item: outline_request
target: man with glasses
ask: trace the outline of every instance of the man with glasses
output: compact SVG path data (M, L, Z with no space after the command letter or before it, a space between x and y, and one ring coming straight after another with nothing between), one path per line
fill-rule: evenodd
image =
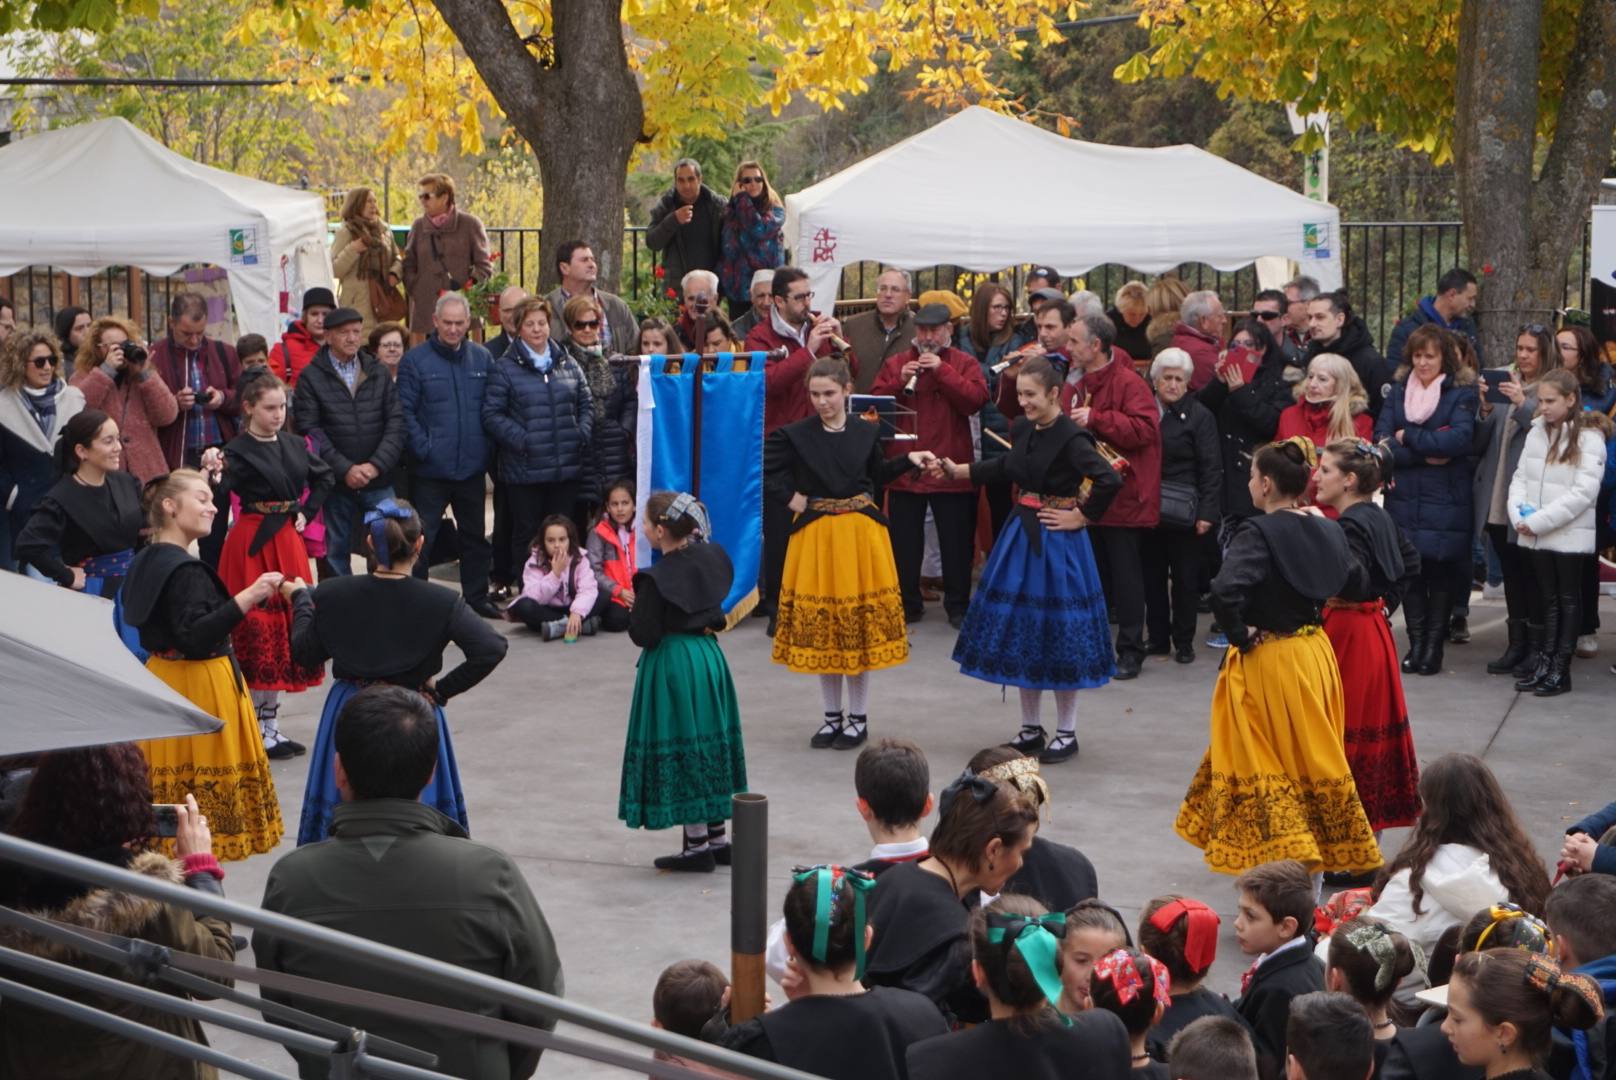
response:
M1474 309L1478 291L1477 279L1469 272L1461 268L1453 268L1443 274L1438 282L1435 294L1422 297L1413 311L1395 326L1387 343L1386 358L1393 367L1409 359L1404 356L1406 341L1415 328L1430 323L1462 335L1471 341L1480 356L1478 329L1469 316Z
M1285 284L1283 288L1287 301L1285 327L1286 337L1304 354L1310 338L1309 302L1321 294L1318 280L1304 274Z
M590 245L579 239L561 244L556 257L561 284L546 297L553 312L563 312L568 300L577 295L591 295L605 316L601 331L601 343L607 356L632 348L636 339L638 325L629 307L619 296L596 288L599 272L598 262ZM568 339L568 330L564 322L558 318L552 322L551 339L563 344Z
M867 393L887 360L909 349L915 338L915 321L910 309L912 287L910 275L899 269L887 269L876 278L876 297L874 309L851 317L846 324L846 335L855 352L863 359L862 371L855 381L855 393Z
M1180 320L1174 330L1170 346L1184 350L1193 361L1194 371L1190 381L1190 392L1197 392L1215 378L1217 365L1224 347L1226 327L1226 315L1220 298L1214 291L1202 290L1187 294L1180 305Z
M1284 291L1277 289L1266 289L1257 293L1253 301L1250 314L1264 325L1284 352L1287 363L1299 364L1302 351L1286 331L1286 314L1289 304Z
M661 253L666 282L681 281L693 270L716 271L721 253L721 231L725 199L703 183L701 166L694 159L684 158L675 163L673 188L665 192L651 213L646 239L650 250ZM716 297L716 283L712 291Z
M812 311L814 295L806 271L798 267L785 267L776 271L771 286L773 304L767 320L753 327L745 341L745 349L756 351L787 350L785 358L766 362L765 436L782 426L814 414L806 389L807 373L815 359L832 354L843 330L832 314ZM764 542L760 610L769 612L771 633L792 513L786 503L764 496ZM845 357L856 379L858 370L856 358L849 350Z

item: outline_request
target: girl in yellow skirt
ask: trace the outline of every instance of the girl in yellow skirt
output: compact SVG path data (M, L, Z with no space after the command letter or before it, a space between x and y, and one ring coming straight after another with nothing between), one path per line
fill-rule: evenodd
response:
M279 572L264 573L232 598L213 569L191 555L187 547L210 534L216 512L209 483L200 471L180 468L148 486L145 503L153 541L135 556L124 583L125 616L148 652L147 669L199 708L224 722L223 730L209 734L140 742L150 768L154 802L183 804L186 794L194 795L211 828L213 853L218 860L238 860L275 848L283 833L281 815L255 711L232 650L231 633L249 611L272 596L283 579Z
M1260 515L1243 521L1234 532L1211 590L1213 609L1230 642L1214 692L1211 710L1211 745L1189 787L1175 825L1179 835L1201 849L1212 870L1235 875L1264 862L1299 859L1313 872L1370 870L1382 864L1378 846L1358 796L1344 750L1345 704L1335 654L1321 627L1321 605L1346 585L1352 556L1339 524L1298 507L1317 459L1311 441L1298 437L1263 447L1254 455L1248 487Z
M855 749L866 741L867 673L905 662L908 655L906 623L886 521L872 499L875 482L888 483L913 469L935 467L938 459L927 450L886 458L878 423L847 415L852 376L845 361L828 357L813 362L807 377L808 395L817 415L778 428L765 441L765 481L773 495L795 512L781 581L772 659L793 671L819 675L825 716L809 744L815 748ZM842 683L847 686L847 712L842 711Z

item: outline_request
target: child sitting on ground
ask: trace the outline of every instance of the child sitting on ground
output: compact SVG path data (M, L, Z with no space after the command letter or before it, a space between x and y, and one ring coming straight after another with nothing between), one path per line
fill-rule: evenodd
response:
M722 970L706 960L688 959L671 964L659 976L653 994L653 1026L693 1039L700 1039L703 1025L723 1006L730 985ZM689 1060L658 1048L654 1054L654 1059L715 1076L731 1075L715 1068Z
M1235 922L1236 937L1243 953L1257 958L1242 978L1242 992L1234 1007L1253 1032L1260 1077L1273 1080L1284 1072L1286 1057L1286 1027L1292 998L1324 989L1323 966L1313 954L1306 934L1314 914L1314 888L1306 867L1297 860L1282 860L1258 865L1237 879L1239 913Z
M607 489L605 506L600 519L586 540L586 553L602 601L597 604L603 630L614 633L627 631L635 598L632 579L637 570L637 534L635 529L636 503L633 484L627 480L617 480Z
M1177 1034L1170 1043L1168 1071L1173 1080L1257 1080L1256 1057L1249 1030L1241 1021L1218 1016L1207 1016L1194 1021Z
M1215 961L1220 920L1216 912L1198 900L1171 894L1154 898L1145 905L1138 930L1139 947L1164 965L1170 976L1171 1001L1165 1013L1150 1031L1146 1046L1154 1060L1168 1062L1168 1047L1176 1035L1202 1016L1220 1016L1239 1021L1239 1015L1225 997L1201 985Z
M1102 957L1094 966L1090 982L1090 995L1094 1008L1112 1012L1122 1020L1130 1039L1133 1080L1170 1080L1166 1066L1153 1060L1146 1048L1147 1037L1170 1005L1170 976L1162 962L1134 949L1118 949Z
M1090 983L1092 970L1099 959L1115 950L1132 947L1133 943L1121 916L1113 909L1096 898L1080 902L1065 913L1065 933L1062 945L1062 974L1063 991L1059 1008L1068 1015L1093 1008L1090 998Z
M572 520L564 515L552 515L544 519L531 545L531 555L523 570L522 594L507 608L506 617L541 633L543 641L563 639L571 643L580 635L590 636L596 633L600 620L594 615L598 594L597 585Z
M1423 971L1426 965L1423 953L1402 934L1377 919L1357 917L1337 926L1330 936L1325 986L1330 990L1350 995L1368 1016L1375 1041L1393 1040L1397 1032L1397 1024L1388 1016L1388 1008L1400 982L1417 968Z

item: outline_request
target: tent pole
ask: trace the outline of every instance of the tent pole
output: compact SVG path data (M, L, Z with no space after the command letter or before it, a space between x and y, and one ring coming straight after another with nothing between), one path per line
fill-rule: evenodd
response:
M145 309L144 272L138 268L132 266L128 269L127 278L128 308L130 321L141 327L145 327Z

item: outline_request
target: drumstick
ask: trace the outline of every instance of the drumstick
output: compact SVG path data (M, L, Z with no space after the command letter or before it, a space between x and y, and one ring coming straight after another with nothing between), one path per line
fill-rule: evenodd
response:
M983 433L997 442L1006 449L1013 449L1013 444L1005 439L996 432L990 429L983 427Z

